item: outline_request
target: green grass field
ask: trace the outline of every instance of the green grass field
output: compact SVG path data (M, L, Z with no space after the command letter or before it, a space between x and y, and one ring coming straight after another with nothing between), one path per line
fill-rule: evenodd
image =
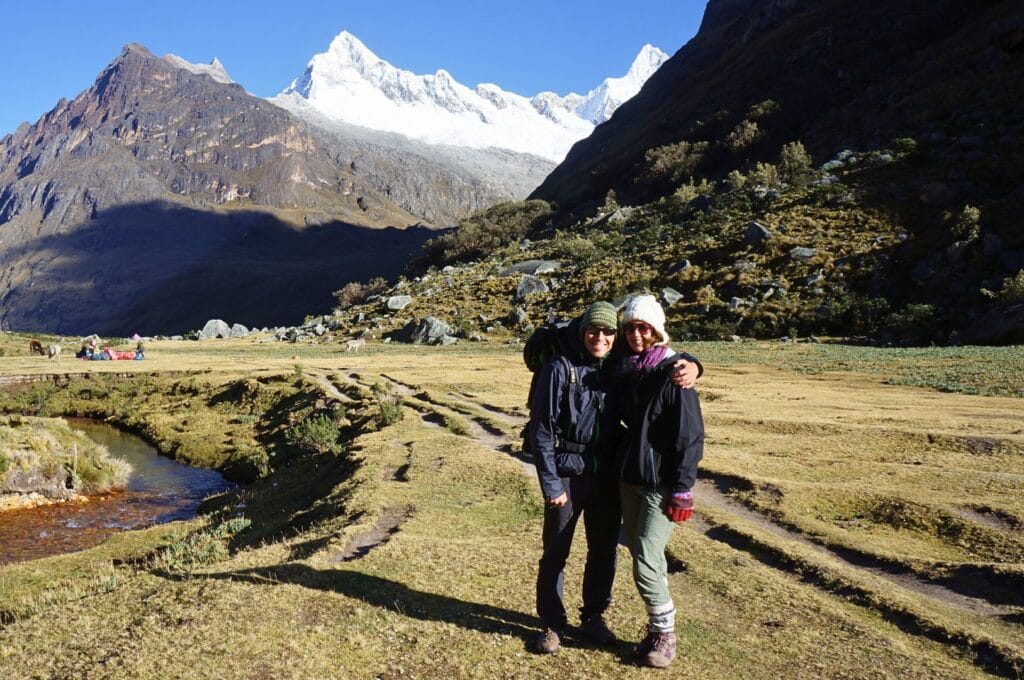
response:
M12 350L0 359L0 380L60 373L59 382L7 385L0 407L60 413L81 408L85 383L94 412L133 418L134 427L179 457L219 468L255 451L287 455L288 414L335 413L343 425L337 451L265 458L268 475L210 503L203 518L119 535L86 552L0 567L0 677L7 678L615 677L648 675L626 658L646 619L622 550L609 622L624 643L602 650L572 639L558 655L542 658L529 650L538 630L532 602L542 514L538 489L515 457L529 378L515 347L481 344L434 348L371 344L357 354L329 345L312 347L238 340L151 344L144 362L54 364L18 353L21 339L5 336ZM1017 348L890 350L809 344L701 343L689 347L706 365L701 392L708 434L694 520L676 529L670 544L670 584L678 604L679 657L667 677L905 678L1019 676L1024 672L1024 401L1024 350ZM579 534L566 578L567 607L578 607L584 540ZM400 419L386 415L386 403L401 403Z

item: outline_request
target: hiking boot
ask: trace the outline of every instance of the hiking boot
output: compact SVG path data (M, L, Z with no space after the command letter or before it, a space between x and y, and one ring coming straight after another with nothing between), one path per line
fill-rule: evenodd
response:
M657 634L649 630L649 629L645 624L644 629L646 632L645 637L637 645L633 647L631 654L635 657L641 658L646 656L652 649Z
M647 666L658 668L664 668L669 666L675 657L676 651L676 635L672 632L656 632L651 634L653 637L650 649L646 654L645 661Z
M560 648L560 638L558 632L551 628L546 628L542 634L536 639L535 648L537 652L545 654L553 654L558 652Z
M605 646L613 644L618 641L614 633L610 630L602 615L598 614L590 617L582 621L579 629L582 634L591 641L597 644Z

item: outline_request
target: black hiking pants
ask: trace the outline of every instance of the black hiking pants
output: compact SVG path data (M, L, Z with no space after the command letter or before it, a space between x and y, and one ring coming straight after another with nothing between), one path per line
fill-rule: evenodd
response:
M570 499L562 508L546 506L543 530L543 551L539 566L537 582L537 612L545 627L557 629L566 628L568 621L563 599L564 567L568 558L576 526L582 514L587 543L587 554L582 587L583 605L580 610L581 621L603 613L610 603L616 565L616 554L621 520L618 487L618 481L613 478L581 476L561 479Z

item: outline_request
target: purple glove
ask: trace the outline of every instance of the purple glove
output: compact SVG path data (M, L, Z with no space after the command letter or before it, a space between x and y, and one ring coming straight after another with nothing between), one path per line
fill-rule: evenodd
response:
M692 518L694 504L692 492L677 492L672 494L665 510L667 516L673 523L680 523Z

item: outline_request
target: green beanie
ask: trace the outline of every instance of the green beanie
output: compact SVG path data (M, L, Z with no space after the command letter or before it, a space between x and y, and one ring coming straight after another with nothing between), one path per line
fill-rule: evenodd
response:
M586 329L597 327L612 329L616 329L618 320L616 308L611 303L604 301L599 301L590 305L586 310L581 318L580 331L581 335Z

